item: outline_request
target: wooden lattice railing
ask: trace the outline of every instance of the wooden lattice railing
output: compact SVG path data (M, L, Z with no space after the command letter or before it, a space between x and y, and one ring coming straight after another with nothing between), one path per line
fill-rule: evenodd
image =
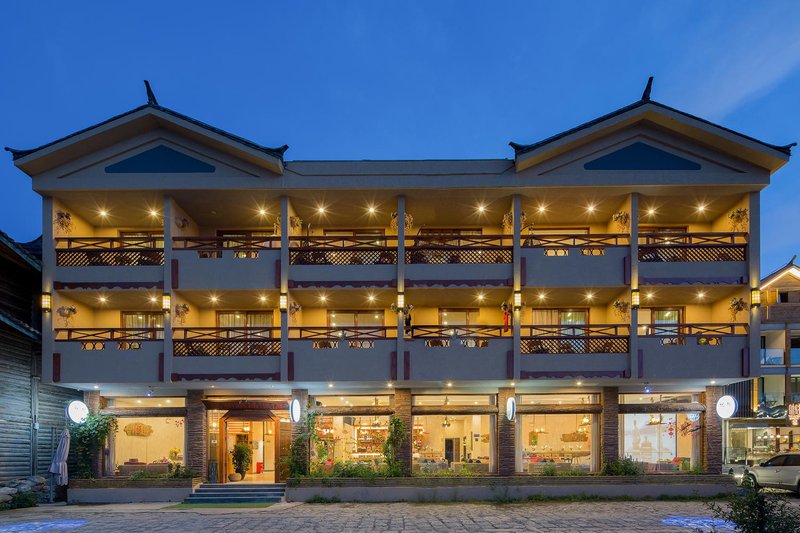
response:
M629 236L626 234L536 234L532 235L523 236L522 247L589 247L621 246L625 246L629 245Z
M435 234L437 235L419 235L410 238L412 244L406 247L405 256L405 262L409 264L474 264L497 263L511 263L513 254L513 236L507 235L459 235Z
M173 237L174 250L218 251L230 249L245 251L251 251L265 249L280 249L281 245L280 236L228 236L224 237Z
M375 340L396 337L397 327L373 326L358 326L354 327L289 327L289 338L294 339L324 340L333 341L344 338L349 339L354 339Z
M742 262L746 260L748 233L647 233L639 235L639 262L702 262L735 261Z
M120 341L135 340L140 341L162 340L164 335L164 330L161 328L57 328L55 331L55 341Z
M93 238L55 238L56 248L56 265L68 267L101 266L158 266L164 264L163 239L159 237L129 237Z
M705 346L721 346L725 337L742 337L747 335L749 330L748 324L742 323L694 323L692 324L660 325L641 325L638 332L640 337L651 338L657 338L662 346L671 346L684 345L690 342Z
M512 330L511 326L493 325L421 325L417 326L412 326L408 332L413 338L430 338L441 339L462 338L493 338L511 336Z
M173 334L173 352L175 356L280 356L280 328L268 327L231 327L229 328L175 328Z
M579 354L602 353L627 353L629 349L629 326L623 325L593 325L540 325L523 327L520 345L522 354Z
M397 263L397 244L396 237L378 236L321 236L289 237L290 255L290 264L297 265L373 265L384 264L389 265Z

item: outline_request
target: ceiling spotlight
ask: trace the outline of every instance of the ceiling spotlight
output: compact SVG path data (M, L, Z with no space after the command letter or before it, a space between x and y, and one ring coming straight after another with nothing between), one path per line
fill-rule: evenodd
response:
M647 210L647 214L650 216L654 216L656 213L656 212L655 208L652 208L652 207Z
M485 298L485 295L482 293L478 293L476 297L478 301L483 302Z
M261 217L262 215L262 217L267 215L267 213L266 209L262 208L259 208L258 212Z
M367 297L368 301L370 302L374 302L376 298L373 294L369 294Z
M263 295L261 295L260 297L259 295L259 300L261 303L265 303L267 301L267 297Z
M582 381L577 381L576 384L578 386L582 386Z
M540 300L544 300L546 297L545 293L544 292L540 292L538 295L538 299Z
M544 204L540 204L542 205L539 205L538 210L539 213L543 213L546 211L546 207Z
M705 298L706 294L705 292L701 291L700 290L697 294L697 298L702 300L703 299Z
M218 297L214 295L210 296L210 301L213 303L217 303L218 301Z
M586 299L590 301L594 298L594 294L591 292L587 292L586 295Z
M334 384L333 386L333 383L328 383L328 388L333 388Z
M104 209L100 209L98 213L101 217L107 217L109 213L108 212L108 211Z
M510 384L511 387L514 387L516 385L515 382L512 381Z
M100 389L99 388L99 385L95 385L97 384L93 385L93 389L96 390Z
M325 207L323 206L319 206L317 209L317 213L321 215L323 215L325 212Z
M103 296L101 296L98 298L100 303L106 303L107 301L107 297Z
M320 295L319 298L320 301L324 303L327 301L327 296L325 295Z
M595 211L596 206L593 204L589 204L586 208L587 212L592 213Z
M710 384L712 385L716 384L716 380L712 379L711 381L710 379Z
M645 298L648 299L648 300L653 298L654 297L654 293L650 292L645 294Z
M452 387L452 382L447 382L447 387Z
M484 213L486 209L485 205L481 204L480 203L477 207L477 211L482 214L483 213Z
M156 303L158 300L159 299L155 296L151 296L147 299L152 303Z
M390 382L388 382L387 385L387 387L392 388L393 386L394 385Z
M697 206L697 210L699 213L703 213L706 209L706 205L701 203Z
M149 213L152 217L156 217L158 216L158 212L154 209L150 209Z

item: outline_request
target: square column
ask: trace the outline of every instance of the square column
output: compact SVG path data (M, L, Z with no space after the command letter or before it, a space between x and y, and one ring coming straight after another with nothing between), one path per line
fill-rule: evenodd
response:
M95 414L99 413L101 407L100 402L100 391L84 391L83 396L83 401L87 406L90 413ZM99 478L103 476L103 464L101 451L105 444L101 448L93 451L91 465L92 476L95 478Z
M404 476L411 476L412 472L412 450L413 418L411 412L411 405L412 397L410 389L395 389L394 398L394 416L398 417L402 422L405 429L405 437L402 445L399 451L398 458L401 462Z
M722 449L723 445L722 436L722 420L717 414L716 409L716 405L720 397L723 396L723 387L719 386L707 386L704 395L705 412L703 414L703 429L702 462L705 473L720 474L722 467Z
M196 471L201 479L207 480L208 468L209 432L207 410L203 400L205 394L203 390L188 390L187 394L186 403L187 408L186 427L186 466Z
M291 427L291 432L292 446L297 445L299 448L297 452L298 466L302 472L308 473L310 461L310 452L308 435L307 420L309 398L308 389L292 389L292 401L298 399L300 406L300 419L298 423L292 422ZM306 438L302 438L305 434Z
M602 463L618 459L620 455L619 450L619 391L617 387L603 387L601 397L602 408L601 429L601 439Z
M508 399L515 397L515 390L512 386L498 389L497 441L498 475L503 476L513 476L516 472L516 415L514 420L509 420L506 416L506 406Z

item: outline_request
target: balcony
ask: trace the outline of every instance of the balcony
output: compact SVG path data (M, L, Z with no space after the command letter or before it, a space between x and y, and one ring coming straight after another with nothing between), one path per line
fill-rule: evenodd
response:
M289 287L376 286L385 287L396 285L397 272L397 241L395 237L375 236L338 236L332 237L311 236L307 237L290 237L289 245L290 277Z
M655 325L641 326L639 334L639 346L642 353L639 363L641 378L701 378L705 377L726 378L737 378L749 376L748 329L747 324L725 323L694 323L675 325Z
M522 334L520 342L521 359L521 378L606 377L622 377L627 375L629 364L629 350L630 328L626 325L603 325L593 324L576 326L548 325L526 326L522 328Z
M289 327L289 380L298 381L391 381L397 378L396 327L367 326L338 328L326 327Z
M90 281L98 283L117 283L125 279L126 283L135 282L147 282L156 283L163 280L163 268L164 260L163 239L156 237L115 237L105 238L88 237L84 238L56 238L56 282L69 282Z
M173 381L199 379L207 380L224 379L251 380L278 380L280 376L280 328L268 327L236 327L224 328L189 327L173 329Z
M410 238L411 244L405 248L406 278L406 287L461 285L486 286L510 286L512 278L513 237L509 235L487 235L438 234L434 235L418 235Z
M178 237L173 239L174 249L174 257L178 265L177 275L173 280L173 288L188 289L206 289L211 288L223 290L278 288L278 266L280 258L280 237L262 237L242 236L240 237Z
M786 323L800 323L800 303L776 303L765 306L762 306L762 310L761 314L763 322Z
M748 278L747 255L747 233L651 233L639 235L639 256L640 284L645 285L674 284L689 284L699 282L722 284L744 284Z
M430 326L422 325L411 328L410 337L406 339L406 346L409 353L408 368L411 380L420 381L463 380L498 380L513 379L513 342L511 328L503 326L483 325L464 325Z
M120 383L139 383L159 381L163 376L163 329L154 328L146 329L123 329L119 328L103 329L77 328L55 329L55 341L53 367L53 381L64 383L88 383L97 382Z
M626 284L626 264L629 260L630 251L628 235L618 234L586 234L574 235L552 234L538 234L523 238L521 252L523 262L522 266L526 284L543 287L564 286L618 286Z

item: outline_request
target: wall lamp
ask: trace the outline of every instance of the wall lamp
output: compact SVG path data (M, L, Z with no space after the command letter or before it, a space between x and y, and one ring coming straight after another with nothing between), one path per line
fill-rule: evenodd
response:
M636 289L632 289L631 292L631 305L632 309L639 309L640 305L640 292L638 288Z
M750 303L752 308L757 308L761 306L761 293L760 289L756 288L752 288L750 292Z
M521 309L523 305L522 300L522 295L521 291L514 291L513 298L513 302L514 308L515 310L519 310Z
M279 307L280 311L284 312L287 310L288 306L288 294L286 293L280 293L279 298Z
M52 297L51 293L47 292L42 292L40 300L42 311L46 313L50 312L52 308Z
M169 293L166 293L162 294L162 309L165 313L169 313L171 309L171 296Z

